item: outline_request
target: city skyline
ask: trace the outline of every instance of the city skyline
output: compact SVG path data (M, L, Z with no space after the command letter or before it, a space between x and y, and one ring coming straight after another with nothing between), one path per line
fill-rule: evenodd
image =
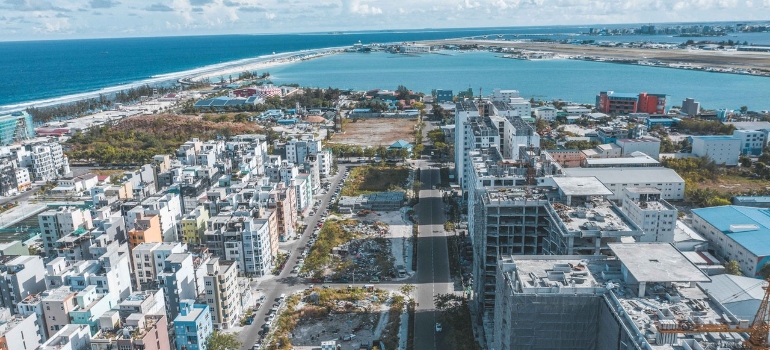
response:
M430 0L413 3L399 0L390 2L358 0L315 1L295 0L288 2L273 0L175 0L168 2L153 0L126 1L114 0L79 0L63 4L45 0L4 0L0 4L1 16L0 37L7 41L95 38L197 35L298 33L359 30L494 27L644 23L765 20L761 17L770 9L770 0L752 1L732 0L632 1L554 0L497 0L493 1L465 0L444 1Z

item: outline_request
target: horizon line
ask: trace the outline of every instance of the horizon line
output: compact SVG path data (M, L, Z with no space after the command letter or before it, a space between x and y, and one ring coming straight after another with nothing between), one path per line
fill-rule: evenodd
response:
M0 43L42 42L59 41L95 40L114 39L136 39L159 38L200 37L225 36L264 36L287 35L340 35L334 33L367 34L377 34L371 32L382 32L405 31L413 32L428 31L449 31L453 30L488 29L536 28L545 27L571 27L621 25L635 26L633 25L686 24L723 23L770 23L770 19L766 20L751 20L745 21L735 20L731 20L680 22L646 22L624 23L588 23L541 25L511 26L469 27L445 27L403 28L363 29L349 30L341 29L321 31L309 31L261 33L237 33L197 34L161 35L131 36L78 37L72 38L52 38L9 40L0 39Z

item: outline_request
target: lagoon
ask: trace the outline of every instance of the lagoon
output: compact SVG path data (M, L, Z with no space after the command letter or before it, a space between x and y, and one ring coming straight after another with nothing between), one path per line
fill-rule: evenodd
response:
M664 93L668 95L668 106L678 106L687 97L695 98L706 109L737 109L746 105L752 110L770 110L770 78L732 74L562 59L527 61L501 58L499 54L484 51L448 52L411 56L379 52L369 53L343 53L296 64L270 68L271 79L275 84L295 83L305 86L365 90L378 88L395 90L400 83L415 91L430 93L432 89L452 89L455 93L470 88L478 95L480 87L485 96L495 88L518 89L523 97L547 100L556 99L593 104L599 91Z

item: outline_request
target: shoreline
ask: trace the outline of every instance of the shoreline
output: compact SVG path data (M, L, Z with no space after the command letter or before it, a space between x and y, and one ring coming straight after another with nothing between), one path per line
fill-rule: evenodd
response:
M578 45L547 42L485 40L452 39L437 41L423 41L422 44L431 45L475 45L490 48L500 48L499 53L530 52L547 52L564 59L645 66L661 68L692 70L715 73L722 73L744 75L760 77L770 77L770 53L743 51L723 51L680 49L637 48L627 47L606 47L590 45Z
M101 88L97 90L43 99L0 106L0 114L6 114L23 111L30 107L47 107L71 103L87 99L94 98L104 94L113 94L117 92L145 85L155 86L167 83L180 84L182 80L198 81L203 79L223 76L231 74L236 74L246 71L261 70L327 56L343 52L345 47L332 47L319 49L303 50L259 56L200 67L188 70L154 75L148 78L133 82Z

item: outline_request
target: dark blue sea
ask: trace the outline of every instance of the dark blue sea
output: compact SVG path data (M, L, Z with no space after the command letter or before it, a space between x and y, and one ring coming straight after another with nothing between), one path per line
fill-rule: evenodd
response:
M0 42L0 111L25 102L46 100L90 92L96 92L109 87L133 84L161 75L194 69L236 60L270 54L328 47L348 46L360 41L364 43L383 43L452 38L499 34L511 39L515 35L532 35L539 34L554 39L562 39L586 32L590 26L550 26L544 27L484 28L470 29L434 29L394 31L348 32L272 35L237 35L102 39L11 42ZM657 36L600 37L581 36L577 38L600 40L682 42L689 38ZM757 44L770 44L770 33L738 34L715 39L748 41Z

